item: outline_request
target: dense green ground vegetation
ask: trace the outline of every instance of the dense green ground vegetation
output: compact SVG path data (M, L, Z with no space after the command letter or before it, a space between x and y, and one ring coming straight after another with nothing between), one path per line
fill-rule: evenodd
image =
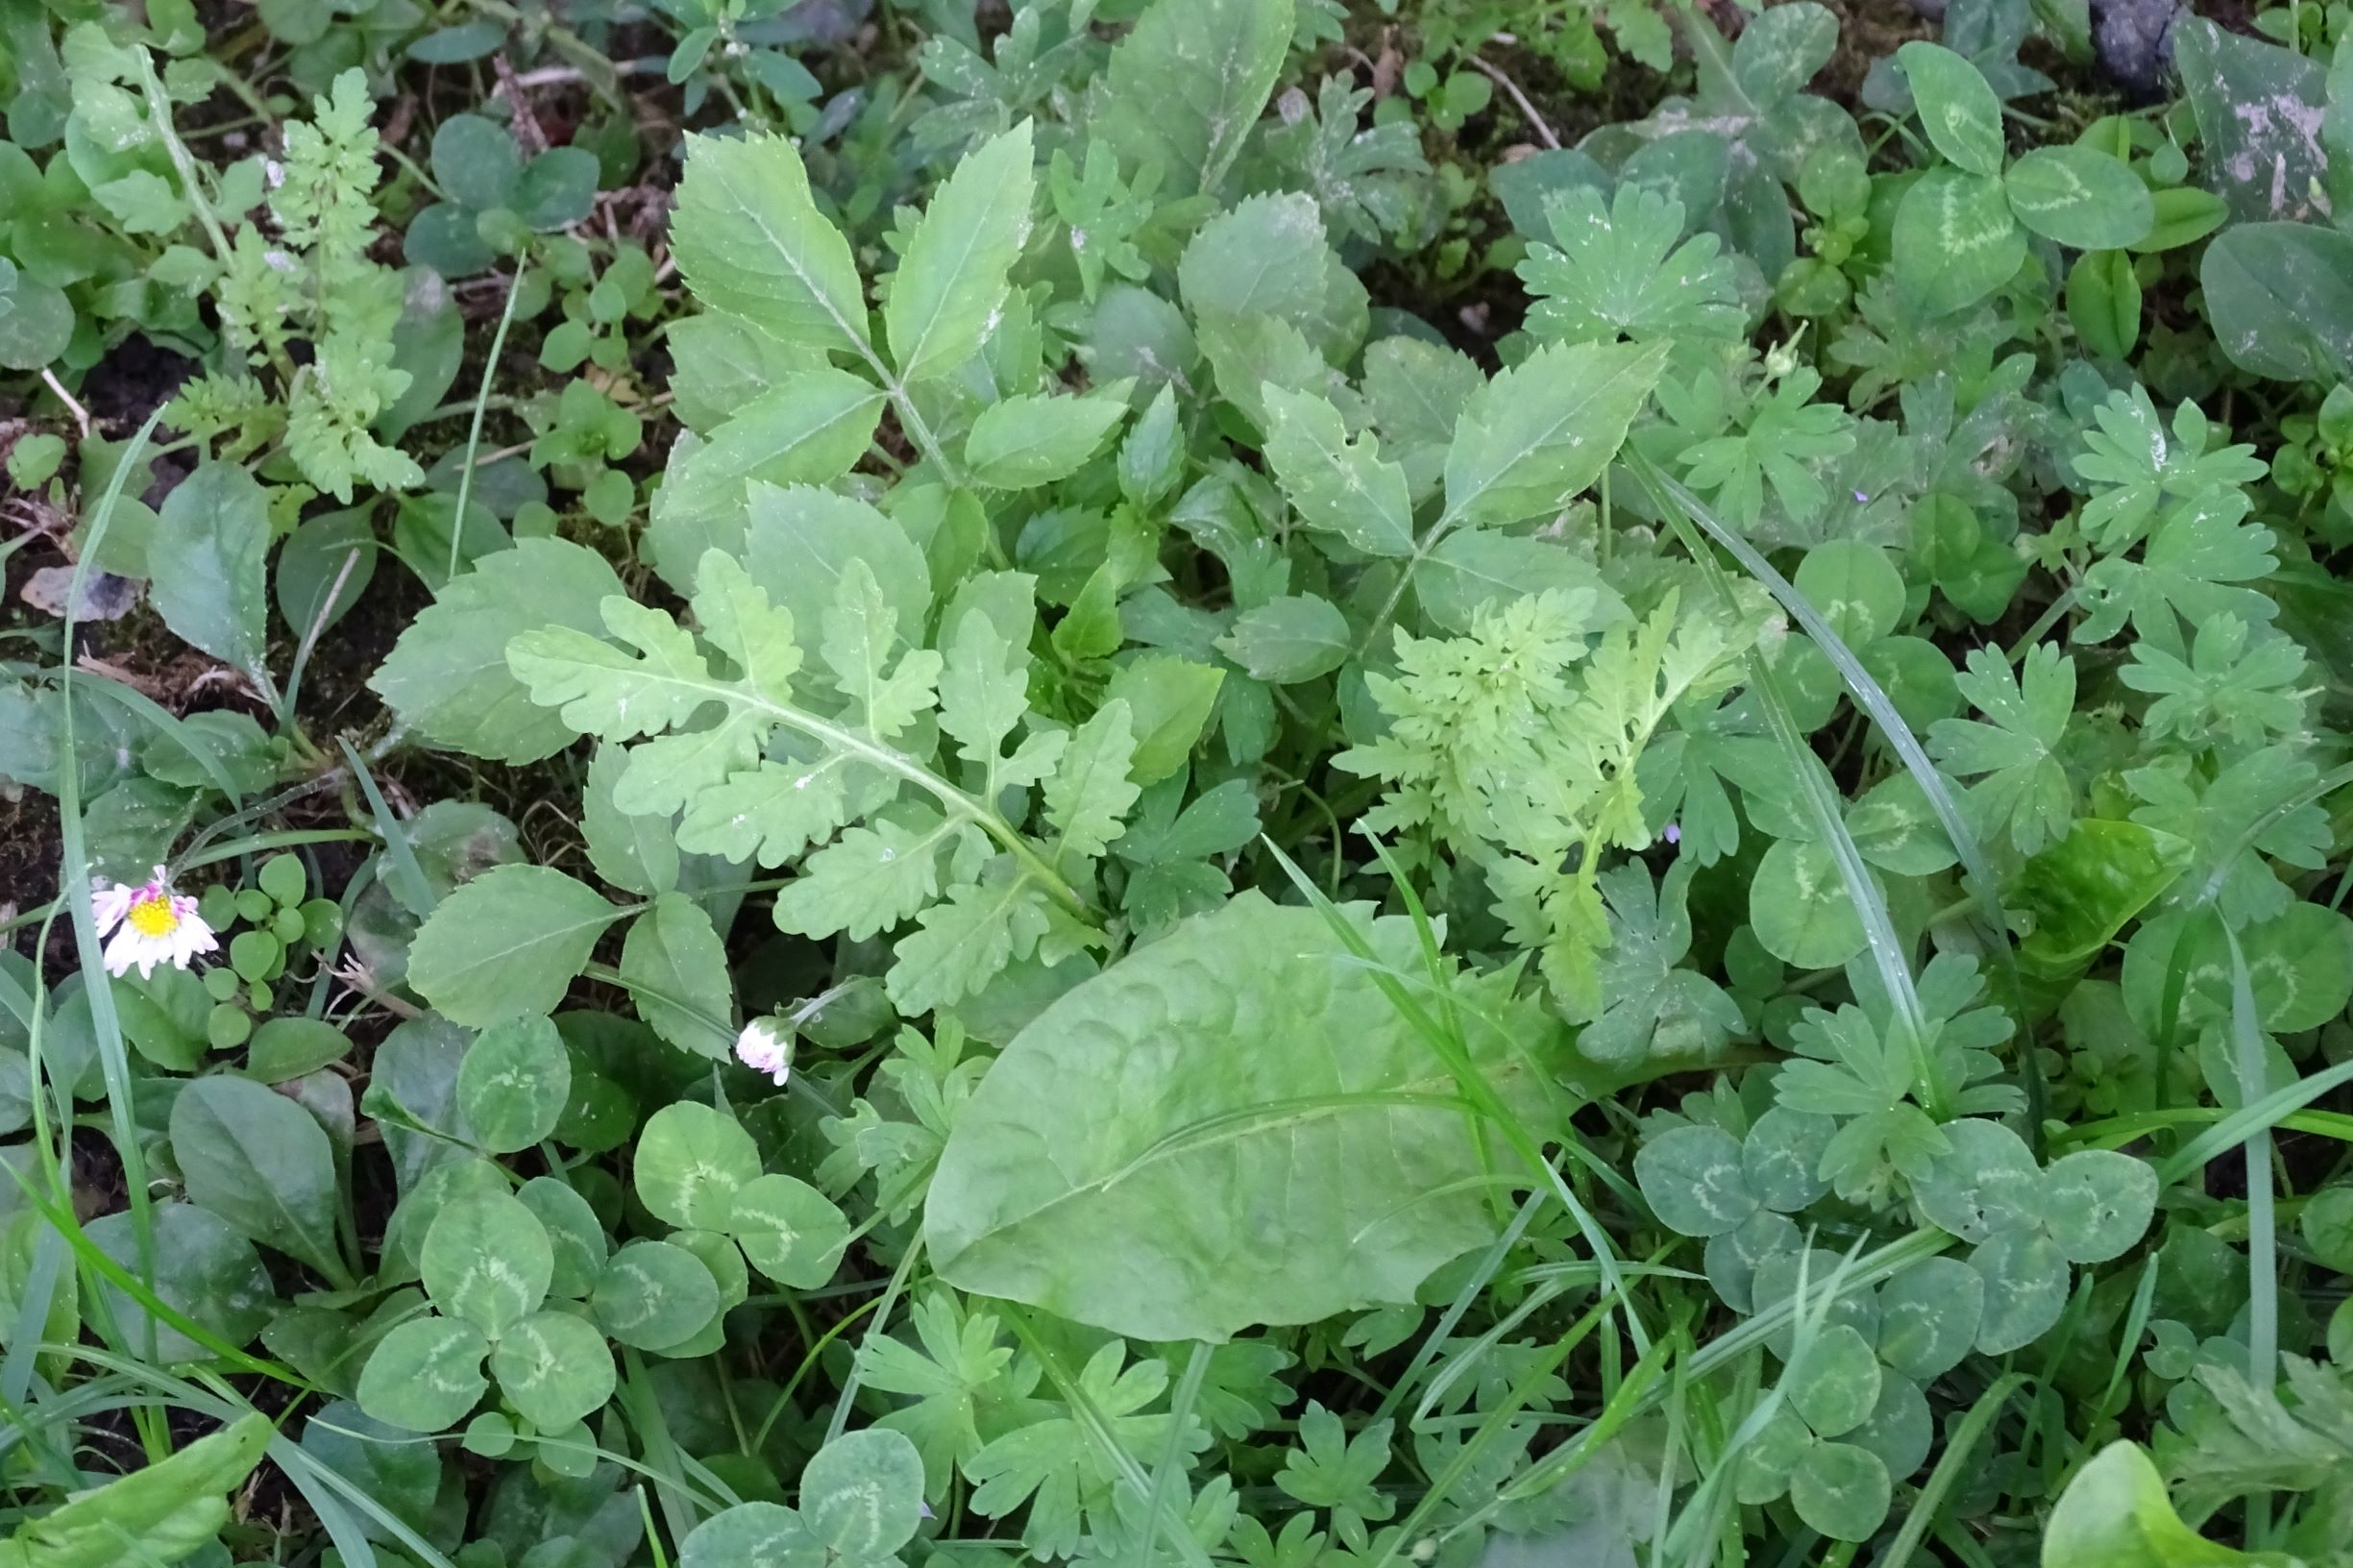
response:
M11 590L0 687L0 1568L1011 1568L2353 1564L2353 9L2306 1L2216 19L2077 0L1746 5L1680 0L0 0L0 555Z

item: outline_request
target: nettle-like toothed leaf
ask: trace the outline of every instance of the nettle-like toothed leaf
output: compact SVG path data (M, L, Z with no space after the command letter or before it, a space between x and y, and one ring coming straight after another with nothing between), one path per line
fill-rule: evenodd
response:
M1114 698L1073 732L1036 725L1007 756L1005 746L1027 721L1028 656L981 607L964 607L943 651L921 646L864 559L848 560L811 652L794 620L735 558L712 550L699 562L692 606L699 637L665 613L615 595L601 606L611 643L567 625L519 635L507 652L516 678L576 729L628 747L612 794L616 809L634 814L682 812L677 836L682 850L774 866L800 861L800 872L776 900L777 925L799 935L870 937L913 920L885 984L901 1012L916 1014L972 995L1009 964L1042 951L1050 961L1102 941L1087 915L1096 864L1118 835L1140 790L1130 776L1136 744L1129 705ZM1009 790L1036 785L1042 808L1040 841L996 811ZM942 771L940 735L955 743L955 775Z

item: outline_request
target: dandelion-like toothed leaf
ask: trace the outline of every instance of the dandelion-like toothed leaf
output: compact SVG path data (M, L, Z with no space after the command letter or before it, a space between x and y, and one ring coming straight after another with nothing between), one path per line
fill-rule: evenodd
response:
M715 696L711 674L692 637L665 612L616 595L605 600L600 612L608 630L627 648L616 647L570 627L552 627L522 634L509 645L508 665L541 706L557 707L566 722L580 731L621 741L652 734L684 723Z
M1267 417L1266 456L1302 521L1311 527L1337 535L1355 549L1376 556L1406 556L1413 551L1414 533L1408 481L1402 467L1381 456L1379 439L1368 431L1351 443L1339 412L1329 400L1311 392L1293 392L1269 384L1261 389Z
M1010 963L1032 953L1052 925L1044 893L1034 881L1000 868L990 878L959 885L918 917L919 928L897 943L895 962L885 978L888 994L901 1013L915 1016L971 994Z
M1128 775L1135 748L1130 711L1124 700L1114 698L1097 711L1074 734L1044 792L1046 821L1058 833L1057 850L1088 860L1099 859L1121 832L1123 819L1141 792Z
M888 982L895 1003L910 1014L964 998L1037 945L1060 919L1070 925L1056 955L1101 941L1076 919L1086 897L1070 882L1115 839L1140 789L1130 775L1136 746L1129 705L1115 698L1074 731L1037 724L1009 758L1003 746L1027 719L1027 651L1006 634L1016 604L1029 614L1030 580L1008 574L970 582L955 603L949 655L908 643L901 608L862 556L841 562L811 672L795 620L732 558L711 551L699 565L693 608L704 637L733 671L716 670L695 637L663 612L617 599L604 605L605 622L635 653L558 626L515 639L509 663L536 698L608 740L636 738L612 796L618 811L660 815L680 810L679 848L772 866L811 858L774 910L785 930L875 933L916 918ZM714 1022L670 1009L650 992L645 1004L707 1055L725 1055L723 992L706 988ZM1053 852L1025 837L994 808L1012 786L1040 784ZM977 796L934 768L931 720L986 776ZM978 882L988 842L1000 853L996 870ZM952 870L943 876L938 852L953 845Z
M940 855L947 846L986 840L968 822L960 822L923 805L910 804L875 818L870 825L851 827L831 844L807 858L797 878L778 894L776 922L784 931L819 938L841 934L862 942L909 919L940 895Z

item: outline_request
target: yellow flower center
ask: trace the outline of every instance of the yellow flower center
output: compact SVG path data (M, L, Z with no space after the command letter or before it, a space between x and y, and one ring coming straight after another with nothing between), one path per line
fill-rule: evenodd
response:
M160 938L173 934L182 923L169 894L159 894L134 902L127 915L128 923L144 937Z

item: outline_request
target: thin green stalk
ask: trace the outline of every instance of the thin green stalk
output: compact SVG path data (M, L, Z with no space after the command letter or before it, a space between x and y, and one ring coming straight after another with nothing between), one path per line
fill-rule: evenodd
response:
M2248 1353L2250 1373L2258 1390L2269 1391L2279 1377L2277 1240L2273 1211L2272 1140L2267 1123L2252 1130L2244 1142L2245 1181L2248 1197ZM2231 960L2233 1063L2242 1100L2256 1099L2265 1077L2265 1042L2244 954L2236 932L2223 924ZM2249 1541L2258 1543L2268 1529L2268 1500L2260 1492L2247 1499Z
M2022 1372L2007 1373L1983 1392L1947 1438L1945 1451L1876 1568L1905 1568L1938 1516L1946 1497L1953 1490L1970 1465L1976 1446L2025 1380Z
M60 671L61 738L56 780L61 845L61 891L70 909L106 1089L111 1137L121 1161L143 1285L152 1295L156 1274L155 1239L148 1173L139 1138L128 1057L94 915L89 857L83 820L75 718L77 681L73 664L76 617L87 575L119 504L127 477L163 412L159 405L136 431L113 470L94 516L66 597L63 617L63 661Z
M487 355L473 412L453 522L445 585L456 578L478 453L490 390L515 311L527 260L519 255L516 267Z

